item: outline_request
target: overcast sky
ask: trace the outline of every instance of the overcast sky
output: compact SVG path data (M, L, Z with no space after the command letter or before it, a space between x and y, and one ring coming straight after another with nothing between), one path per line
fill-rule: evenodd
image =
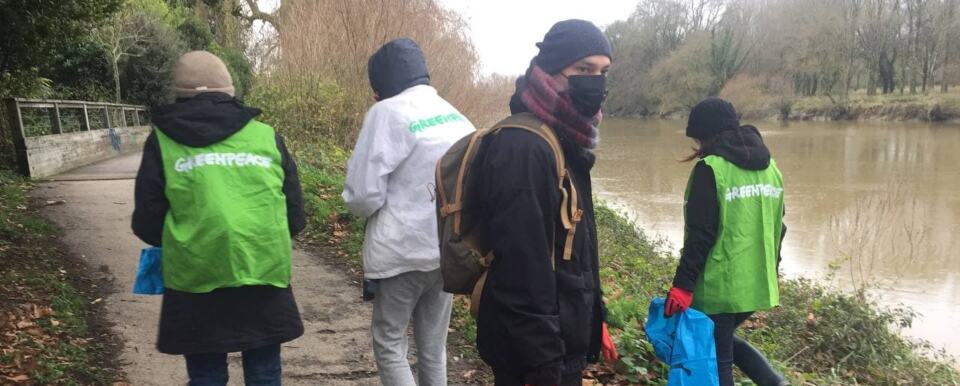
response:
M538 52L535 43L541 41L544 35L555 22L573 18L585 19L596 24L601 28L617 20L626 19L636 7L638 0L439 0L440 3L464 16L471 28L471 36L480 56L483 73L519 74L525 71L530 59Z
M470 25L472 39L481 59L483 73L519 74L525 71L530 59L538 52L535 43L541 41L544 35L555 22L573 18L585 19L594 23L601 28L617 20L626 19L634 10L639 0L437 0L443 5L460 13ZM262 9L269 12L279 4L279 0L258 0Z

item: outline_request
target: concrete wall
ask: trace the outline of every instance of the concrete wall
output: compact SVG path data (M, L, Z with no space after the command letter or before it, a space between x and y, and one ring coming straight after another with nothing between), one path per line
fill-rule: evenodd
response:
M120 154L140 151L151 130L149 126L114 128L115 135L111 136L109 129L96 130L25 138L26 148L30 174L31 178L43 178L113 157Z

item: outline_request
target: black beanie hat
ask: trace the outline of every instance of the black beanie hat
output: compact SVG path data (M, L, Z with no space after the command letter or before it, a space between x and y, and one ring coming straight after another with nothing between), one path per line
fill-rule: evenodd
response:
M540 50L533 62L549 74L556 74L571 64L583 58L595 55L604 55L612 58L609 42L603 32L589 21L573 19L555 23L544 37L542 42L535 44Z
M737 113L733 105L725 100L715 97L710 97L699 102L691 111L688 120L686 131L686 135L691 138L702 139L709 138L723 131L736 129L740 126Z

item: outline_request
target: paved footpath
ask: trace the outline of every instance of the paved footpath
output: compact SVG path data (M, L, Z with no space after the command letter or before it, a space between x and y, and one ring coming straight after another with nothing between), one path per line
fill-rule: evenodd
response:
M130 229L133 200L134 177L139 164L140 154L133 154L112 159L60 175L38 185L33 195L48 201L64 200L64 204L47 206L44 214L64 230L64 241L72 253L78 255L105 278L113 280L115 292L104 298L109 319L125 343L119 359L132 385L182 385L186 383L185 366L182 357L159 354L154 348L160 305L160 296L134 296L131 291L141 249L146 245L134 236ZM300 249L295 249L293 256L293 286L305 324L305 336L283 345L284 385L378 385L369 335L370 306L360 300L357 286L341 273L324 263L320 258ZM230 356L231 385L242 385L239 356Z

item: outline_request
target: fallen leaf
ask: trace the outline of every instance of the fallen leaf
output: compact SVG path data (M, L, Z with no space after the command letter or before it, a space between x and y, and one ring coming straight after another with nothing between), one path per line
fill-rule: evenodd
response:
M49 316L54 314L54 310L50 307L33 305L33 315L35 319Z
M98 298L94 300L89 304L94 305L102 302L103 300L102 298Z
M24 320L17 323L16 326L18 329L22 329L32 327L36 325L33 322L25 320Z
M2 377L6 379L18 383L27 381L31 379L30 378L29 376L25 374L21 374L13 377L5 376Z

